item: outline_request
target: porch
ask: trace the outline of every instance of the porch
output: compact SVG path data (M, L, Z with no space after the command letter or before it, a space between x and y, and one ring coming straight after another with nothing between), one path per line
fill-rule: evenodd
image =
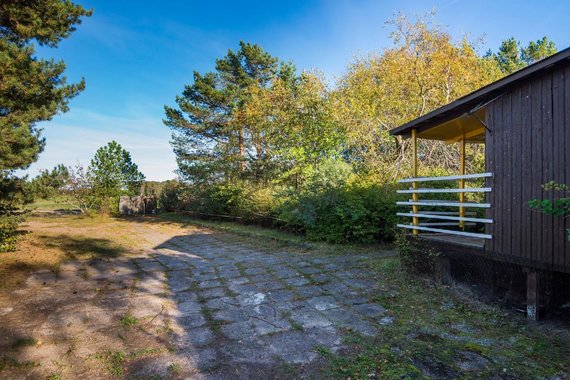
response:
M493 223L493 219L488 216L492 206L486 194L492 191L491 183L493 176L492 172L466 174L466 143L484 144L486 130L481 120L484 115L484 109L480 108L477 112L462 115L443 124L418 132L418 129L412 129L409 136L412 143L412 176L397 182L409 187L396 191L400 194L410 194L409 200L398 201L397 206L410 206L410 212L398 212L397 215L410 222L396 224L400 228L410 230L413 235L419 235L423 238L435 241L484 249L485 241L493 238L485 226ZM458 144L460 171L458 175L430 177L418 177L418 138L444 141L448 144ZM474 197L467 194L480 195Z

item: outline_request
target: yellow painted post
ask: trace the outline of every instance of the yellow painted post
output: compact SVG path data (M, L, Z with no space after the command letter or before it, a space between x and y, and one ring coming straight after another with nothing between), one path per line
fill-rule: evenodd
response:
M413 158L413 178L418 178L418 153L417 134L417 130L412 128L412 136ZM416 203L419 199L418 194L413 192L412 196L412 200ZM412 208L414 214L419 213L419 205L413 205ZM419 217L413 217L413 225L418 227L419 223ZM412 182L413 190L418 188L417 182ZM418 230L414 229L412 234L416 235L418 234Z
M464 132L460 141L460 175L465 175L465 160L466 150L465 135ZM460 206L459 211L459 217L465 217L465 208ZM461 192L459 195L459 201L464 204L465 201L465 193ZM459 189L465 189L465 179L460 179L459 184ZM459 225L463 230L465 227L465 222L460 220Z

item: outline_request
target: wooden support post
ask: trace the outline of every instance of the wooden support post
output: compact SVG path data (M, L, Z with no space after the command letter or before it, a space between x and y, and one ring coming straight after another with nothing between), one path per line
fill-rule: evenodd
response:
M418 177L418 153L417 134L417 130L412 128L412 132L413 162L413 171L412 175L414 179ZM414 214L419 214L419 205L413 205L412 209ZM419 223L419 217L413 217L413 225L418 227ZM413 201L416 202L420 199L417 193L413 193L412 196ZM414 181L412 184L413 189L418 189L418 184ZM416 235L418 234L418 230L414 229L412 234Z
M529 270L527 273L527 318L534 321L539 321L541 314L541 307L543 295L543 290L541 278L541 273L534 270Z
M465 175L465 159L466 151L465 134L464 132L460 141L460 175ZM465 217L465 208L460 206L459 211L459 217ZM464 203L465 201L465 193L461 192L459 195L459 202ZM459 188L464 190L465 186L465 179L461 179L459 182ZM459 225L463 230L465 227L465 222L460 220Z
M446 285L451 284L452 280L451 271L451 263L448 257L441 256L436 258L436 280L441 283Z

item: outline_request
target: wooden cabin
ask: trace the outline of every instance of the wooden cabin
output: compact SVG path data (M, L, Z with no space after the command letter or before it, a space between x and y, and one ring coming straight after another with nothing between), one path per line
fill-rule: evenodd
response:
M444 255L478 255L486 258L524 267L526 274L527 311L529 318L537 319L542 302L544 278L551 272L570 274L570 242L566 233L570 226L570 218L556 217L539 213L528 206L528 200L552 198L553 194L540 186L551 181L570 185L570 48L496 81L449 104L392 130L390 134L412 139L414 167L411 177L400 181L410 187L398 192L411 195L409 201L397 202L402 206L410 206L410 212L398 213L405 221L397 226L411 231L413 238L432 241ZM457 176L418 178L418 139L440 140L457 145L461 153L461 169ZM465 173L465 144L485 144L485 173ZM434 193L457 193L457 201L433 200ZM465 201L466 193L485 193L484 201L479 202ZM470 188L469 180L485 178L485 184ZM465 223L475 223L482 227L471 231L465 228ZM485 215L472 216L472 211L485 209ZM430 200L421 200L425 194L431 194ZM447 185L439 189L433 186L439 183ZM456 184L455 188L449 188L450 181ZM457 227L444 227L455 223Z

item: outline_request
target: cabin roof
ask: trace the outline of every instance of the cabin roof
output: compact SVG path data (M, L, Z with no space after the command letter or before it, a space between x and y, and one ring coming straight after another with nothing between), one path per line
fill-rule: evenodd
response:
M566 48L558 53L539 61L464 96L446 105L389 131L391 135L409 136L412 129L418 129L419 137L435 139L447 139L453 135L449 129L462 129L463 134L472 128L473 141L480 142L482 129L481 113L479 112L483 106L499 96L510 86L536 74L549 69L553 66L565 60L570 60L570 48ZM440 127L431 131L427 131L435 127ZM480 127L476 127L475 120Z

